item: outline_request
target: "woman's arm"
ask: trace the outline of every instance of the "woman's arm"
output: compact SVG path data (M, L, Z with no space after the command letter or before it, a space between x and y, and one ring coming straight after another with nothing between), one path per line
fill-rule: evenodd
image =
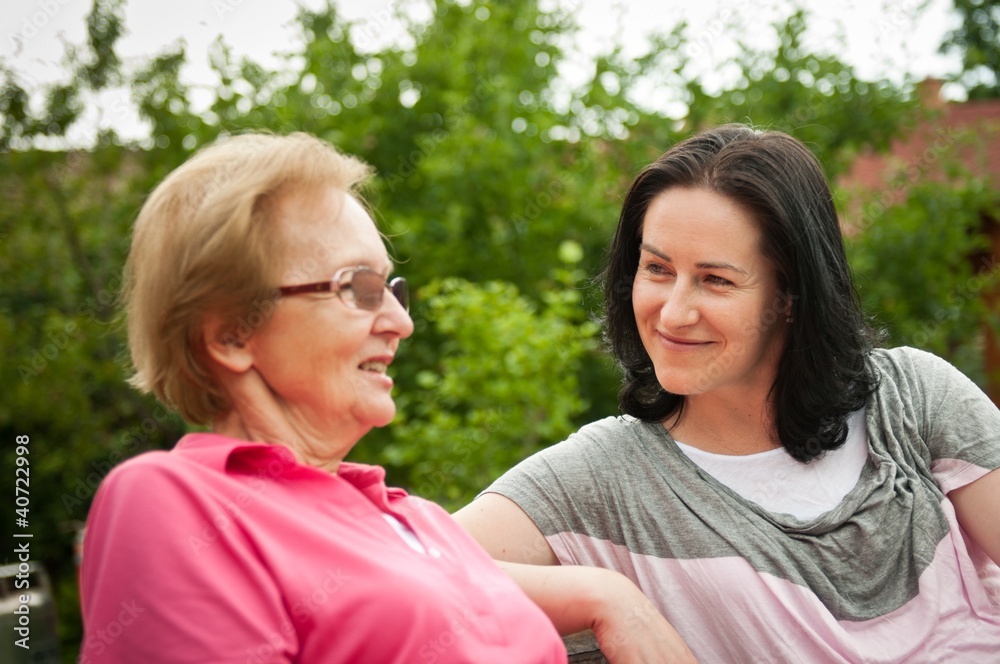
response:
M510 499L496 493L486 493L455 513L453 517L495 560L536 565L559 565L558 560L542 533L524 511Z
M948 496L955 508L959 523L974 542L979 545L996 564L1000 565L1000 469L996 469L977 480L960 488L951 491Z
M593 630L603 653L614 664L638 662L694 663L694 657L680 636L646 596L627 577L613 570L582 566L561 566L541 532L517 504L501 495L488 493L455 513L454 517L487 551L521 588L547 615L561 634L567 635L589 629Z
M601 568L582 566L547 566L500 562L498 563L522 589L546 614L560 633L566 635L589 629L593 631L603 654L613 664L656 662L683 664L697 662L680 636L646 596L628 579L616 571Z

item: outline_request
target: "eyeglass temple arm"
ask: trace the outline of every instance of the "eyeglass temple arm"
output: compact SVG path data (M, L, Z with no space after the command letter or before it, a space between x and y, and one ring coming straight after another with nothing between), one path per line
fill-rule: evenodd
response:
M292 286L285 286L278 289L279 292L284 295L291 295L305 293L331 292L333 284L329 281Z

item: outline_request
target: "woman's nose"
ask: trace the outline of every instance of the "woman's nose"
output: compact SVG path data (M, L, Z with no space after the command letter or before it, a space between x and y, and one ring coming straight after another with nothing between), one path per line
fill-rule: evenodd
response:
M678 328L691 325L697 322L699 318L699 314L697 306L697 295L696 290L680 280L673 284L664 301L660 311L661 322L668 328Z
M376 333L392 332L400 338L408 338L414 332L414 323L408 312L397 298L390 293L386 293L381 306L376 323Z

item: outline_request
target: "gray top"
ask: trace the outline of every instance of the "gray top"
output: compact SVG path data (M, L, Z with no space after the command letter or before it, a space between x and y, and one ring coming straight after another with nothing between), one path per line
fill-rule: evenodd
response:
M563 564L597 564L618 569L640 585L688 640L703 640L699 657L740 656L729 643L723 647L702 633L724 626L726 606L706 604L706 592L751 602L759 615L801 622L803 642L793 646L827 661L828 651L871 647L858 639L855 623L886 617L898 622L905 615L925 626L929 613L945 611L938 595L969 594L973 609L993 616L988 641L996 648L1000 642L1000 570L976 551L967 552L946 493L1000 467L1000 411L971 381L942 359L914 349L875 350L871 360L881 376L881 386L865 408L869 455L857 484L834 509L810 521L766 511L715 480L680 451L662 425L620 417L594 421L566 440L523 461L486 489L516 501L542 532ZM936 570L925 578L959 577L953 590L939 586L923 602L921 577L930 566ZM846 636L815 633L830 630L830 619L841 623ZM911 632L895 654L905 655L916 634ZM946 631L953 636L969 626L950 622ZM696 638L680 629L683 624L703 635ZM696 589L702 590L701 599L687 596Z

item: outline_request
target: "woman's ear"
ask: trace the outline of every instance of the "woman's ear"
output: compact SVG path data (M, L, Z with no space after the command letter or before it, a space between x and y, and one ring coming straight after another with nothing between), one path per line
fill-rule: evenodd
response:
M222 317L213 315L207 317L202 327L203 341L208 357L218 365L234 373L244 373L253 366L253 355L249 345L238 333L232 322Z
M794 302L797 298L797 296L789 293L785 297L785 306L784 313L786 322L791 323L795 320Z

